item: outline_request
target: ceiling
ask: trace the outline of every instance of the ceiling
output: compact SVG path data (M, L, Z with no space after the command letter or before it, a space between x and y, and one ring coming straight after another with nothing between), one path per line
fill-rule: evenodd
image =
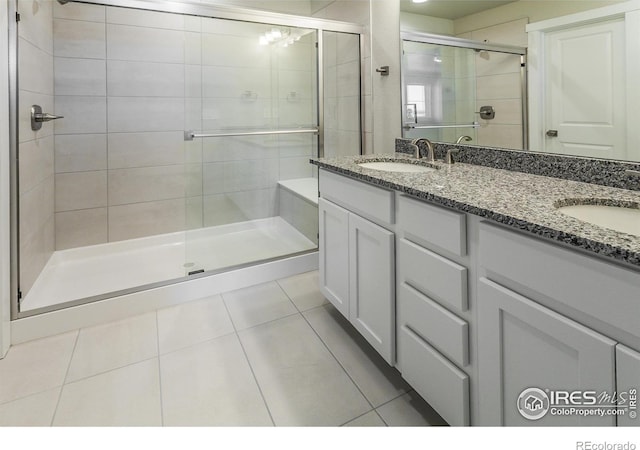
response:
M417 4L410 1L412 0L401 0L401 11L452 20L482 11L504 5L517 0L497 1L473 0L430 0L424 3Z

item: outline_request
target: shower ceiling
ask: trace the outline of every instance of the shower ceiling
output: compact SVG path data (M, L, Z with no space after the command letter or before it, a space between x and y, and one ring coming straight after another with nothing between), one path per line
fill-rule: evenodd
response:
M490 1L478 0L467 1L463 0L430 0L424 3L417 4L409 0L401 0L401 11L452 20L472 14L514 2L515 0Z

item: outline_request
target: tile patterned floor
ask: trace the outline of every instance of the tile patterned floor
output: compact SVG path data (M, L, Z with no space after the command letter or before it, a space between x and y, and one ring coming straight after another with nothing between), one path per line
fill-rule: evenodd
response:
M195 301L107 324L78 330L12 347L5 359L0 361L0 426L354 426L425 426L445 423L401 378L398 372L387 365L339 313L319 294L317 271L304 274Z

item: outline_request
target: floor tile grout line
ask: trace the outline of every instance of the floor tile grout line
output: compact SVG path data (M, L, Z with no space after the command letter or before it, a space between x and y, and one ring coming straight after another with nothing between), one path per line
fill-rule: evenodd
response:
M221 293L219 294L221 299L222 299L223 305L231 323L234 331L237 334L238 331L237 328L227 304L227 300L225 300L225 294L227 294L235 291L227 291L229 292Z
M302 312L296 312L264 322L257 324L247 328L237 329L235 324L229 312L226 304L223 298L223 303L224 305L233 328L233 331L209 338L196 342L186 345L182 347L171 350L164 353L159 353L158 357L159 356L164 356L172 354L199 345L227 336L231 334L236 334L240 333L287 318L298 314L302 315ZM310 312L311 310L305 310ZM221 298L223 296L220 294Z
M413 388L403 393L381 404L375 408L374 409L374 410L378 416L387 427L391 426L386 421L382 415L380 414L378 410L384 406L412 392L415 392Z
M280 281L295 277L309 273L315 271L310 271L308 272L304 272L300 274L292 276L293 277L288 277L277 279L275 281L281 289L293 304L300 314L303 314L304 312L311 311L320 307L326 306L327 303L320 304L307 309L300 309L293 299L293 297L289 295L284 287L280 283ZM327 301L326 297L322 297Z
M156 326L156 345L157 353L159 389L160 405L160 414L161 426L164 427L164 404L163 400L162 379L162 367L160 349L160 327L158 313L158 309L155 310Z
M375 408L376 410L396 400L401 397L407 395L412 392L416 392L415 391L414 389L409 389L409 390L403 393L402 393L395 397L379 405Z
M235 332L238 333L248 330L280 320L298 314L302 314L293 303L287 295L287 298L293 305L295 309L295 312L286 314L283 316L279 317L263 322L238 330L238 329L235 323L228 307L227 302L224 297L224 295L235 291L229 291L225 293L219 294L223 301L225 308L234 328Z
M236 336L241 347L247 363L249 367L253 377L262 399L270 419L274 427L277 426L274 419L270 408L265 396L262 388L255 373L255 372L245 348L239 335L236 332Z
M341 427L345 426L345 425L358 419L372 412L375 412L375 408L365 412L364 413L347 421L337 426Z
M220 338L228 336L236 333L235 328L234 330L212 337L196 342L186 345L182 347L171 350L163 353L159 353L158 357L163 357L174 354L174 353L189 349L196 346L211 342Z
M231 313L228 307L227 302L224 297L225 294L227 294L237 291L228 291L224 293L219 294L222 298L228 313L233 325L236 332L241 332L247 330L269 323L297 314L301 314L301 312L291 298L286 292L280 285L277 280L267 281L269 282L262 283L245 288L237 289L239 290L248 289L259 286L275 283L276 285L285 296L289 302L294 307L295 312L276 318L263 322L238 330L236 326Z
M150 361L159 357L159 355L156 355L146 358L133 362L120 366L116 367L83 377L76 380L68 381L70 382L65 382L63 386L74 384L81 381L85 381L85 380L109 373L135 365Z
M367 397L359 386L348 372L344 366L339 360L319 334L307 319L304 314L300 314L304 320L318 338L323 345L334 359L350 380L373 410L375 407Z
M377 416L382 422L386 427L387 427L391 426L386 422L382 416L378 411L377 408L373 410L374 412Z
M278 279L274 280L276 284L285 295L288 299L293 305L296 310L299 312L297 313L302 313L302 311L301 311L293 300L291 296L287 293L283 286L280 284L280 280L283 280L281 279Z
M69 372L78 343L81 331L80 327L77 332L72 351L69 360L63 381L62 385L60 386L60 390L56 404L53 414L51 418L50 425L52 427L57 414L63 391L64 391L64 387L67 383L67 379Z
M263 392L252 365L245 348L240 337L231 317L231 314L226 303L222 294L220 294L220 298L221 297L226 311L231 321L234 328L234 333L239 343L244 355L246 361L249 367L255 382L264 404L268 414L273 426L276 427L275 421Z

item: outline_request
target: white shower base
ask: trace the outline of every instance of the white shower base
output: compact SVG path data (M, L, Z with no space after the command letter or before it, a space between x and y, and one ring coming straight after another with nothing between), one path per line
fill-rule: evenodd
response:
M21 312L51 307L73 301L183 277L191 271L202 269L210 271L314 249L316 245L280 217L262 219L232 224L84 247L54 252L38 279L21 304Z

